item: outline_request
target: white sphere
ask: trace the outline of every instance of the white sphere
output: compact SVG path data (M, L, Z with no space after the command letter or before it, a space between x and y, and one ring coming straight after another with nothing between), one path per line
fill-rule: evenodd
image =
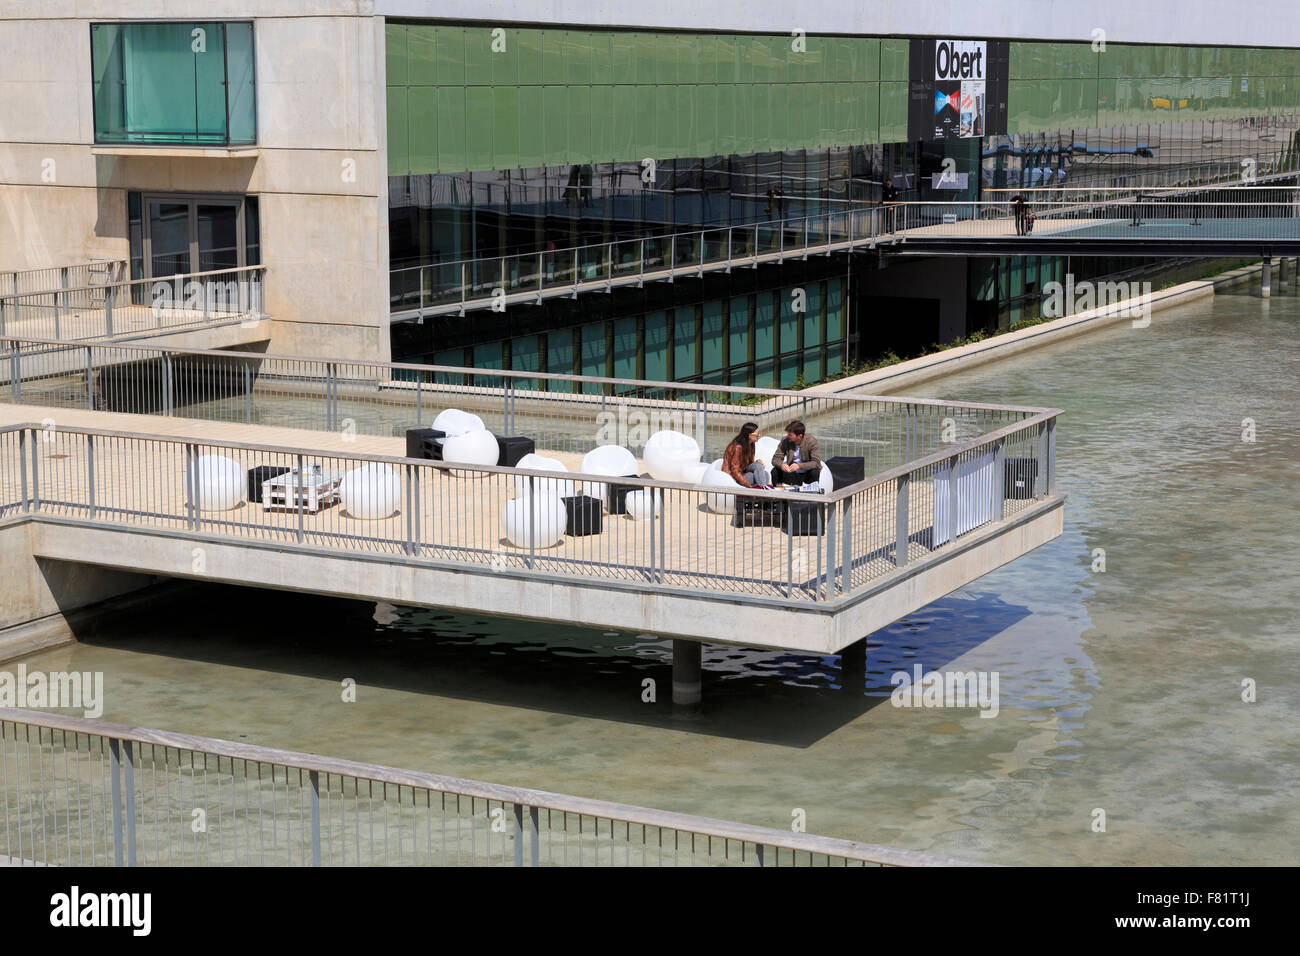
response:
M652 507L654 515L659 515L661 511L661 495L652 489L641 489L627 493L626 504L627 513L632 519L640 521L650 519Z
M397 510L402 491L400 479L396 471L387 465L370 463L349 471L343 478L339 488L340 499L345 510L353 518L368 520L387 518Z
M533 493L552 495L556 497L570 497L577 494L575 483L571 480L545 479L516 475L513 479L515 498L521 498ZM530 453L523 456L515 466L522 470L551 471L567 474L569 470L563 463L554 459Z
M622 477L633 476L639 474L638 464L634 455L625 447L610 444L600 446L585 455L580 467L581 473ZM586 492L590 495L605 501L608 487L607 483L585 482Z
M710 466L702 462L696 462L683 466L681 473L681 481L688 484L696 485L701 484L706 473L710 470Z
M682 481L682 469L687 465L699 461L701 454L699 447L695 440L689 436L676 431L664 430L653 434L644 446L643 456L647 469L653 478L665 481Z
M449 437L443 442L443 458L444 462L477 465L495 465L498 461L500 450L495 437L487 430L478 429Z
M760 437L755 444L755 460L762 462L765 468L770 468L771 462L773 457L779 448L780 443L777 439L769 437Z
M539 493L510 500L503 506L502 521L507 539L514 547L529 548L531 539L533 547L548 548L558 543L564 536L566 525L566 510L560 496Z
M723 465L723 458L719 458L711 462L709 466L710 470L721 470Z
M238 506L243 500L246 483L245 474L238 462L228 457L217 455L206 455L199 458L187 470L187 500L197 478L197 509L204 511L224 511Z
M482 430L486 427L479 416L456 409L445 409L435 418L432 424L432 428L443 431L449 437L463 434L471 431Z
M706 496L707 507L712 513L727 514L732 513L734 509L735 496L724 494L710 494ZM705 474L702 484L706 487L729 488L735 489L740 487L738 483L724 471L711 469Z
M833 489L833 476L828 466L823 461L819 476L819 482L821 486L826 493L830 493Z

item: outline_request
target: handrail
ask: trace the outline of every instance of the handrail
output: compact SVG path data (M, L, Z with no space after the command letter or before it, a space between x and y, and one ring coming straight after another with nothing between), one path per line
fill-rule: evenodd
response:
M848 401L968 408L1033 414L1043 410L1035 407L844 393L825 394L793 390L699 383L628 379L509 369L474 368L390 362L348 358L345 363L350 366L419 372L423 374L441 374L509 379L553 381L643 388L655 390L763 396L796 400L814 397L842 399ZM44 354L39 351L21 352L23 343L60 349L107 349L235 359L253 363L269 361L303 362L321 365L341 361L327 357L211 349L193 349L174 346L127 343L82 342L74 343L50 339L9 336L0 336L0 343L9 345L8 355L17 352L25 357ZM391 379L377 384L386 388L401 386L437 386L441 383ZM585 397L581 394L539 393L535 397L547 396L568 401Z
M73 293L78 292L95 292L110 288L118 288L142 284L173 283L178 280L196 279L219 275L241 274L251 272L268 272L270 267L262 264L190 273L180 273L169 276L122 280L75 287L62 287L4 295L0 295L0 299L16 299L30 296Z
M502 802L520 806L585 815L667 830L700 834L745 843L892 866L988 866L950 857L814 835L582 797L271 748L219 739L15 708L0 708L0 720L78 734L84 734L289 768Z

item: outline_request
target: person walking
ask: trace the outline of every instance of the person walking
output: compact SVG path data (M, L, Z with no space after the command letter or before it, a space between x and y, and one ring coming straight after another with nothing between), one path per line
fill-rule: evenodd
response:
M1016 233L1019 237L1026 234L1026 224L1027 206L1025 198L1021 194L1017 194L1011 201L1012 208L1014 213Z

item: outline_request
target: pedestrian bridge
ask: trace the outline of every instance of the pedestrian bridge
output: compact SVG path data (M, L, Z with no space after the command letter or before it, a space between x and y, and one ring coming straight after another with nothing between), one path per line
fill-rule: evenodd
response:
M633 627L674 639L680 702L699 698L699 641L831 654L1061 534L1063 499L1055 485L1055 409L1050 409L367 363L334 363L329 376L312 375L311 360L233 352L193 355L178 396L162 415L102 410L92 369L21 382L20 403L0 404L0 533L39 561L611 628ZM820 494L723 488L650 478L643 456L648 435L667 422L695 438L707 463L746 420L772 436L796 416L818 437L826 457L860 458L865 478ZM478 414L493 434L525 436L570 473L408 458L405 431L451 406ZM551 489L598 499L599 531L551 540L540 529ZM323 488L321 501L304 492L308 483L366 468L379 470L395 496L372 516L344 489ZM217 510L194 463L207 455L229 459L240 478L234 496ZM584 453L612 440L639 456L635 475L584 474ZM242 486L253 470L291 476L281 506ZM168 349L105 345L99 349L133 351L132 368L163 361ZM612 488L639 495L644 508L614 509ZM522 537L502 525L507 508L525 517ZM231 396L223 384L249 381L252 391ZM736 522L737 513L753 510L770 520ZM118 355L104 369L126 365Z
M1293 184L1263 186L1230 184L1141 191L1099 188L1024 190L1036 217L1032 233L1020 235L1009 201L892 203L884 205L825 204L826 211L812 215L509 256L471 259L393 270L391 321L422 321L425 317L538 303L548 299L676 280L818 256L873 252L880 255L1145 255L1275 257L1300 255L1300 189Z

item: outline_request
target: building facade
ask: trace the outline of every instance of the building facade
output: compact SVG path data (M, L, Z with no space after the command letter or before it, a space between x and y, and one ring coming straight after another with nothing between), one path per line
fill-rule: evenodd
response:
M988 11L929 3L847 12L827 3L796 11L726 2L695 10L645 9L631 2L257 2L51 4L34 15L0 3L0 271L126 258L136 279L263 263L273 351L765 386L813 382L876 350L952 340L976 328L1005 327L1064 264L1051 258L886 264L864 257L830 256L495 311L412 318L410 304L434 276L490 259L536 256L543 271L582 248L793 218L880 202L886 189L922 202L1002 197L1007 189L1115 185L1204 162L1283 170L1295 162L1300 113L1300 45L1287 4L1272 2L1223 24L1211 2L1153 4L1144 14L1107 0L1081 11L1076 4L1009 0Z

